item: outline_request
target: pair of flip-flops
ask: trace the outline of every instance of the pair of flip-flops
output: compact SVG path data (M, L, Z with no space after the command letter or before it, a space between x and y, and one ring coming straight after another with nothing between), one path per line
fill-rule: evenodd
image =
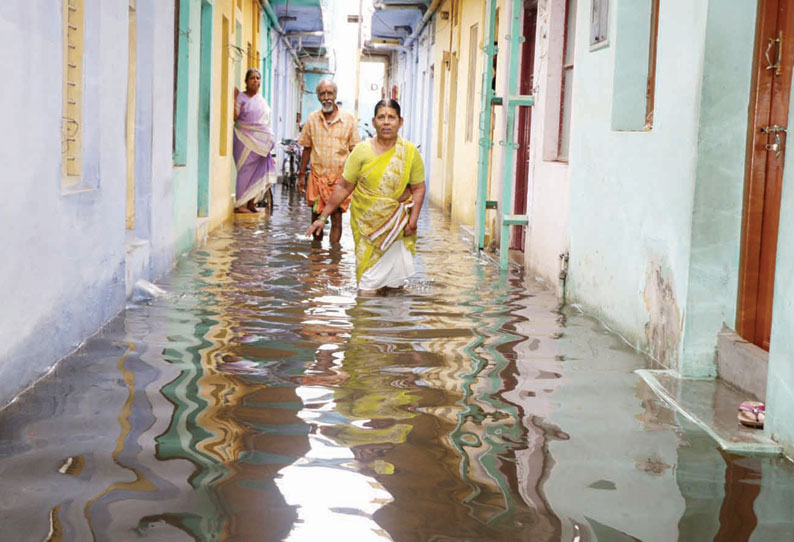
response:
M765 416L765 403L754 401L747 401L739 404L739 409L738 420L742 425L753 428L763 428Z

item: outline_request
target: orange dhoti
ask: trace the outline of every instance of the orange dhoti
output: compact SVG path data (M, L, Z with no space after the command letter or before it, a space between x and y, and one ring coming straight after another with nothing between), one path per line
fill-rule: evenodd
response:
M328 201L338 180L342 178L341 174L337 175L317 175L314 171L310 171L306 192L308 206L313 207L313 212L321 213ZM346 211L350 203L352 195L346 198L337 208L343 212Z

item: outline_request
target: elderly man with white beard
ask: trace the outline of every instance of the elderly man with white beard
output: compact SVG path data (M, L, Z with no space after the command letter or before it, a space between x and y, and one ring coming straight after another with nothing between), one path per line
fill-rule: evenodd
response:
M312 209L312 223L320 216L336 184L341 177L346 160L350 152L360 141L356 119L350 114L339 108L336 102L337 94L337 84L328 79L324 79L316 86L316 93L322 108L310 113L297 142L304 147L298 177L298 189L306 193L307 203ZM330 216L331 224L330 243L339 243L342 232L342 213L348 208L350 197ZM309 161L311 161L311 170L307 187L304 182L305 174ZM323 229L313 235L317 241L323 238Z

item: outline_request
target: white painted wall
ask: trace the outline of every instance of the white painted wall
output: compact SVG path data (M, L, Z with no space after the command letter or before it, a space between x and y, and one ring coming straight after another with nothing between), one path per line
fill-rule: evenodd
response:
M557 160L558 137L560 122L560 108L562 61L565 25L565 0L542 0L538 6L538 14L535 51L534 89L535 103L532 112L532 124L530 148L529 184L527 210L529 217L524 253L524 264L533 274L542 279L552 288L557 288L559 269L559 254L568 250L568 234L569 178L568 163Z

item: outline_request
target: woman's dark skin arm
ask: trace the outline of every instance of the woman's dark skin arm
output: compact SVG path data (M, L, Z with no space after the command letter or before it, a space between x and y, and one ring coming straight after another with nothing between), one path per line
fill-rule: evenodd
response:
M237 100L240 91L235 86L234 91L234 113L233 120L236 122L240 114L240 106Z
M321 214L319 219L315 220L307 231L306 235L312 235L322 230L325 224L323 219L327 219L354 190L356 185L342 178L337 182L331 195Z
M404 229L404 236L411 236L416 234L418 221L426 191L426 185L424 181L413 185L409 185L410 192L413 200L413 204L410 215L409 220Z

